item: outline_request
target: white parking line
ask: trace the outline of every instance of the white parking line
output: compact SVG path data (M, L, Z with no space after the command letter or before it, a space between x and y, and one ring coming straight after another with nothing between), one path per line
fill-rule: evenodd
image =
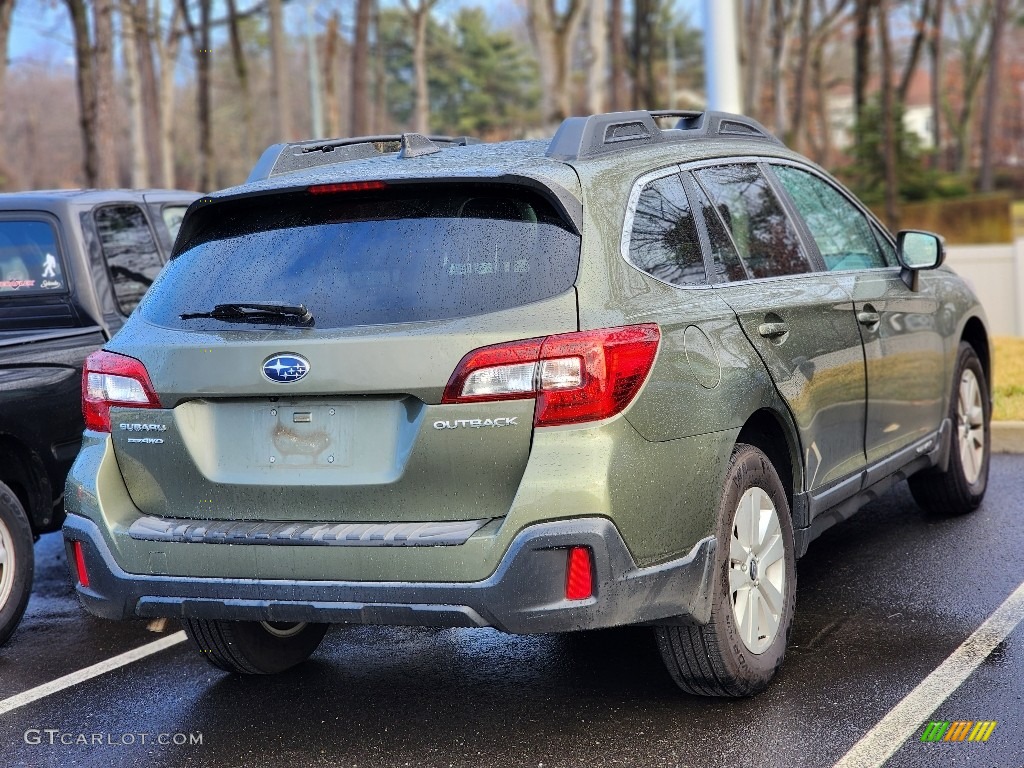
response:
M1005 640L1024 618L1024 584L1021 584L969 638L869 731L836 763L834 768L876 768L883 765L903 744L923 727L927 719L977 668L1000 642Z
M0 702L0 715L4 714L50 695L139 660L180 643L187 639L183 630L171 635L97 663L6 699Z

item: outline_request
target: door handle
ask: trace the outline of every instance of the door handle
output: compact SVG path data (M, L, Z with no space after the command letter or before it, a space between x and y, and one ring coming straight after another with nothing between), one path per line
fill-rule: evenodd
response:
M762 337L769 338L777 338L786 335L789 331L788 326L782 322L767 322L759 325L758 332Z
M859 323L865 326L877 325L880 321L880 314L873 311L862 311L857 313L857 318Z

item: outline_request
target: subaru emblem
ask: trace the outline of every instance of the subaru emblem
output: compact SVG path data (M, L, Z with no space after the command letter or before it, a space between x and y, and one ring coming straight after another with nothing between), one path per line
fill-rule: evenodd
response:
M272 355L264 361L262 368L264 376L269 380L276 383L292 383L298 381L306 376L310 368L309 362L304 358L298 355L287 353Z

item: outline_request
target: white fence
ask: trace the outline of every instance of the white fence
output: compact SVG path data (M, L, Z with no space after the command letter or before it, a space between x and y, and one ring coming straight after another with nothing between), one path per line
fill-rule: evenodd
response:
M991 334L1005 336L1024 336L1024 237L1013 244L997 245L951 246L947 248L946 263L969 282L985 308Z

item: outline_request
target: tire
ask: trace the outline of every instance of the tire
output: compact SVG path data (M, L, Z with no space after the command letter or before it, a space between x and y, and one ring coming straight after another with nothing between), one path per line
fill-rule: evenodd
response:
M655 628L658 646L667 670L680 689L695 696L748 697L765 689L783 662L793 619L796 589L794 537L786 491L768 457L759 448L737 443L730 459L718 515L716 558L710 622L703 626L663 626ZM759 513L758 531L742 524L756 506ZM750 606L757 617L762 606L770 617L767 621L751 621Z
M187 635L198 650L212 665L228 672L251 675L274 674L284 671L308 659L320 644L328 628L328 624L226 621L218 620L186 619L182 622Z
M990 464L991 418L991 404L984 370L974 349L965 342L960 342L950 401L949 416L954 426L947 469L944 473L935 468L921 472L908 479L908 485L917 504L927 513L934 516L947 517L967 514L979 506L986 492Z
M33 534L25 511L18 499L8 486L0 482L0 645L4 644L18 625L25 611L31 591L34 566Z

